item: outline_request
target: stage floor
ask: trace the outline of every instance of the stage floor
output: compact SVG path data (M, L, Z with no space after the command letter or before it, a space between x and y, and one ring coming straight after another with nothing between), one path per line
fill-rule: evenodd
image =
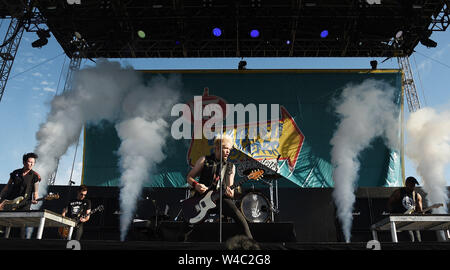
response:
M174 250L194 252L197 251L228 251L227 247L225 243L213 242L179 242L157 241L115 241L109 240L105 241L93 240L80 240L79 244L80 250ZM368 243L361 242L347 243L331 242L309 243L268 243L258 243L261 251L290 251L313 250L368 250ZM0 250L62 250L73 249L75 246L70 242L66 240L48 239L36 240L38 239L0 239ZM381 242L380 245L381 250L450 250L450 241L445 242L401 242L397 243L387 242Z

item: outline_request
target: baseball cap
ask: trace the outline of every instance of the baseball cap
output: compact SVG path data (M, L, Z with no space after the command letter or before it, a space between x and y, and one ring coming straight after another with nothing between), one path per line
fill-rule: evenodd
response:
M419 185L419 183L414 177L410 176L411 177L407 177L405 183L411 182L415 184Z

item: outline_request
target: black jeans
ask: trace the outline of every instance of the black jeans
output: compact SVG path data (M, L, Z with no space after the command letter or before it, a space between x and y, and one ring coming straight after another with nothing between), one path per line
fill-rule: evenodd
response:
M81 238L83 234L83 223L79 223L74 229L73 234L76 237L72 237L72 239L79 241Z

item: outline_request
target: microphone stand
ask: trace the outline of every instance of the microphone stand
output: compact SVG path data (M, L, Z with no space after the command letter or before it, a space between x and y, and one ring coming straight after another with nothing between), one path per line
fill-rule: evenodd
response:
M219 183L220 201L219 221L219 240L221 244L222 242L222 210L223 190L222 167L222 158L223 160L222 154L223 136L222 137L220 151L220 156Z

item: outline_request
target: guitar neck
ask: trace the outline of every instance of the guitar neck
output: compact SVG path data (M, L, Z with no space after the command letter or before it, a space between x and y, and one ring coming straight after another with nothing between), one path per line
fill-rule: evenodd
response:
M232 190L237 187L241 185L248 180L250 180L246 177L243 177L245 178L240 181L230 186L231 191Z

